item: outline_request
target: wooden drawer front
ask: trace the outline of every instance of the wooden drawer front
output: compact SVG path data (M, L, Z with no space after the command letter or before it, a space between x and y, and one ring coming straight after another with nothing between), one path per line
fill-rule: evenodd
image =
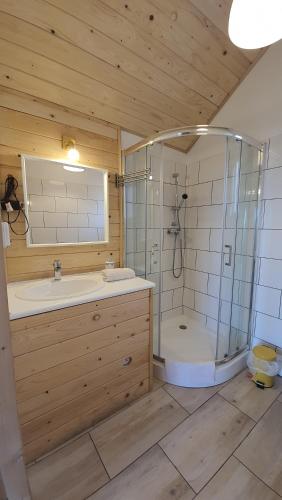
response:
M75 338L80 336L126 320L138 317L149 313L149 297L139 299L104 308L100 307L96 309L94 304L90 307L88 312L53 322L51 317L49 324L45 323L23 330L12 333L12 347L14 356L18 356L23 354L62 342L71 338Z
M69 307L52 311L14 320L11 321L11 331L14 332L19 331L46 324L80 315L89 312L93 312L93 309L101 309L121 304L125 302L129 302L148 297L149 297L150 290L142 290L144 291L135 292L118 296Z
M109 399L105 399L105 401L98 406L97 410L86 413L82 412L79 416L53 431L46 433L38 439L32 441L24 446L24 454L25 462L28 463L39 457L63 443L85 429L89 428L104 418L146 393L149 389L149 379L135 382L130 381L127 387Z
M82 376L99 368L121 357L130 356L132 352L141 346L148 348L149 340L149 332L146 331L107 347L98 350L65 363L60 364L47 370L37 373L26 378L16 382L16 387L17 401L22 401L30 398L63 384Z
M132 319L74 338L19 356L15 357L14 361L15 371L15 376L16 380L20 380L34 374L48 369L71 360L90 353L119 342L128 338L134 337L140 333L149 329L149 314Z
M43 436L47 433L56 429L67 423L67 422L80 416L82 411L85 413L98 411L101 404L108 399L134 384L137 380L141 385L143 381L148 378L148 364L146 363L138 368L113 379L107 384L105 384L57 408L39 417L28 422L22 426L22 436L24 445Z
M66 383L49 389L34 397L18 403L18 411L21 424L23 424L73 400L103 385L108 383L112 380L117 379L121 376L126 375L130 376L131 372L148 363L148 347L142 345L131 353L131 361L128 365L124 356L123 356L104 366Z

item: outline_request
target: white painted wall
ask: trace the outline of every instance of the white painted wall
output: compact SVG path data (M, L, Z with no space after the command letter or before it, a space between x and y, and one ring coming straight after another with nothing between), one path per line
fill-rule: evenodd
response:
M270 47L253 69L239 86L213 120L211 124L216 126L231 127L260 141L264 141L271 137L282 134L282 40ZM209 147L208 142L201 138L192 149L193 153L198 155L202 148Z

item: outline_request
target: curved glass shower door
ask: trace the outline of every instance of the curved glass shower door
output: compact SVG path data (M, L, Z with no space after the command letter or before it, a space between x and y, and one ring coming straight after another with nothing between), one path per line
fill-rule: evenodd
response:
M226 141L226 163L224 187L224 218L222 247L221 270L217 341L217 353L216 357L217 361L227 359L242 351L249 344L252 325L252 305L256 248L256 237L258 221L258 206L261 154L259 149L240 140L228 137Z
M167 305L175 293L170 291L175 285L172 272L173 240L167 231L173 219L175 199L175 183L176 163L171 167L167 157L167 149L161 144L146 145L126 153L124 173L124 208L125 264L134 269L137 275L155 282L154 297L154 355L168 359L168 354L194 360L193 349L199 354L199 363L206 346L210 344L209 354L211 363L226 361L242 351L249 345L252 328L252 306L258 217L260 166L262 153L258 145L250 144L234 133L218 134L216 129L213 137L210 132L207 145L197 158L197 151L191 162L187 158L185 182L180 183L182 191L188 192L188 202L183 209L184 247L184 268L182 284L175 287L178 291L177 314L181 317L176 325L191 324L195 341L191 349L185 345L179 354L177 349L180 343L174 345L176 331L169 324L167 330L164 322L161 332L161 318L169 318ZM200 345L195 322L199 323L205 345ZM181 329L181 338L185 335Z

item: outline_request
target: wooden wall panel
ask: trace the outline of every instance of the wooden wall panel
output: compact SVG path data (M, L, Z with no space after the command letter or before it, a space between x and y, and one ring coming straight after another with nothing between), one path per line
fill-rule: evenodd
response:
M28 154L56 159L65 159L65 153L62 149L61 144L62 135L67 135L75 138L80 152L80 162L90 166L105 168L109 171L109 202L110 240L109 244L77 245L62 247L27 248L25 236L12 234L12 246L6 250L6 264L9 281L46 277L52 275L52 264L54 259L61 258L64 273L86 272L103 268L105 260L111 257L119 264L120 258L120 208L119 193L114 184L114 175L120 170L119 130L105 123L90 119L80 114L73 113L68 110L48 104L44 101L32 100L28 95L2 88L0 92L0 198L3 193L5 179L8 174L14 175L19 181L18 197L23 201L23 194L21 172L21 154ZM21 215L18 223L13 226L17 232L24 233L24 220ZM6 108L3 104L9 105L13 102L13 109ZM20 111L15 110L19 105ZM2 213L4 221L6 215ZM51 114L50 119L45 119ZM75 126L77 121L79 127Z
M83 120L82 115L99 118L145 137L162 129L208 123L265 50L243 51L233 45L226 32L226 27L231 0L209 0L197 2L193 0L141 0L83 0L0 0L0 83L7 88L22 91L31 96L71 109ZM190 137L169 144L181 150L187 150L193 143ZM47 112L48 104L41 112Z

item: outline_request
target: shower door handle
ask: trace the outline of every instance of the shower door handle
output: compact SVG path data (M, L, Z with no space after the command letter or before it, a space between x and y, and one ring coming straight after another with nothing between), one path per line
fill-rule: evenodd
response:
M225 265L231 267L232 261L232 245L227 245L229 244L225 245L225 248L228 249L228 259L225 263Z

